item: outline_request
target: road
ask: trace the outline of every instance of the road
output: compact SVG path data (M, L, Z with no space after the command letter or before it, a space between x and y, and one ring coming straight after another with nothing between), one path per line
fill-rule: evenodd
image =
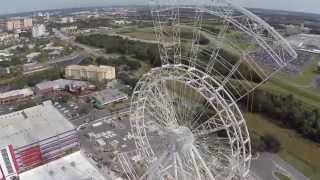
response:
M278 180L274 177L273 173L277 171L288 176L293 180L309 180L309 178L308 178L289 164L283 160L278 156L274 154L268 153L263 153L259 155L258 159L252 161L251 170L254 174L258 176L260 180Z
M86 55L80 52L75 52L71 54L71 55L56 59L52 60L47 63L49 65L57 65L67 63L71 61L73 61L70 63L74 64L78 64L87 57Z
M46 70L54 66L59 66L63 67L74 64L80 64L81 62L82 61L87 58L87 55L84 54L80 52L75 52L71 54L71 55L56 59L52 60L51 60L47 63L38 64L43 68L41 68L33 70L26 70L22 73L25 75L27 75L42 71Z
M101 51L103 50L96 48L82 44L76 42L71 38L65 35L60 31L56 29L53 29L53 31L57 37L63 41L64 41L72 45L81 49L82 49L89 54L94 56L97 57L102 57L107 59L111 58L115 58L119 57L119 55L111 54L107 54Z

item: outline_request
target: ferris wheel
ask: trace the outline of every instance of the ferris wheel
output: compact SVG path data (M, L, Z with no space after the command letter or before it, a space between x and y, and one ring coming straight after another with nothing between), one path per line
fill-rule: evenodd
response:
M238 106L237 102L286 66L297 57L296 53L281 35L265 22L247 10L224 0L151 0L150 4L156 38L158 43L162 66L153 69L142 77L135 87L132 97L130 121L137 151L140 158L138 169L125 160L121 161L122 167L126 172L129 179L152 180L211 180L244 179L248 178L251 159L251 149L250 138L246 122Z

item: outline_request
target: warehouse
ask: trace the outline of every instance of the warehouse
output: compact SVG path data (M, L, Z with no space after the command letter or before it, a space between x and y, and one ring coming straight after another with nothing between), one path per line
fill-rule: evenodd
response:
M18 165L19 172L22 172L42 164L61 157L79 149L79 144L75 129L71 123L53 106L51 101L46 101L41 105L33 107L20 111L0 116L0 143L2 146L11 145L13 146L15 158Z

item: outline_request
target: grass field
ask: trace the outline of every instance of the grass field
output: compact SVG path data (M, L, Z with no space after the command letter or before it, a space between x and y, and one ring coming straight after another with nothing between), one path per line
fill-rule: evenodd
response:
M297 169L304 173L308 177L312 180L320 180L320 145L310 141L303 138L293 131L288 129L282 128L276 125L267 118L263 116L255 114L248 113L244 115L246 116L248 126L250 130L255 132L260 135L271 134L278 138L282 145L282 149L279 153L280 157L281 157L288 162Z
M319 55L316 55L312 56L310 61L303 65L301 73L300 73L296 75L290 75L285 73L281 73L277 75L266 84L261 88L263 88L268 91L271 91L275 93L282 93L291 94L295 96L295 98L296 98L307 104L320 108L320 96L319 89L312 87L312 83L317 74L315 71L317 63L320 61L320 57Z
M274 175L280 180L292 180L290 178L283 174L278 172L275 172Z

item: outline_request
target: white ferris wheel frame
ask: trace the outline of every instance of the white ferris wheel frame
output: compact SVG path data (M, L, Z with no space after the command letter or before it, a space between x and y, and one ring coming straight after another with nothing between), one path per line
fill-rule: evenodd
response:
M167 4L159 0L157 2L153 1L151 6L156 38L158 42L162 67L153 69L148 73L137 83L132 96L130 121L136 147L136 152L140 156L147 169L142 176L137 174L132 165L123 154L119 156L120 162L130 180L153 180L158 179L189 180L193 179L206 180L239 178L244 179L248 178L251 160L251 142L246 122L237 104L238 100L244 97L285 67L297 57L296 53L284 38L269 25L261 19L247 10L231 3L226 0L199 0L198 4L189 6L183 5L171 0ZM227 133L230 154L229 161L226 165L226 169L230 172L214 172L195 144L183 140L182 146L187 148L185 155L179 147L181 143L171 140L166 151L159 155L155 152L155 148L151 145L146 123L146 113L156 113L153 117L157 119L157 123L162 122L161 126L167 129L175 129L177 133L168 139L180 138L179 133L193 139L223 130ZM177 81L198 92L217 113L218 118L222 124L217 124L216 117L210 118L196 128L187 132L179 126L169 100L157 101L157 98L164 99L168 97L151 89L157 87L161 81ZM251 53L229 42L240 54L240 61L229 68L228 74L221 78L221 74L215 71L214 66L217 62L218 57L223 61L229 61L218 55L226 42L225 34L230 24L253 39L257 46L269 57L268 61L272 61L274 65L273 69L266 71L262 65L257 63ZM202 33L212 34L201 27L204 13L220 17L225 25L221 31L216 35L217 47L207 53L211 56L208 64L197 62L200 46L198 42ZM181 52L180 9L195 9L192 44L190 54L187 58ZM261 78L261 82L253 85L249 84L244 93L238 93L236 88L226 86L238 70L244 59ZM171 23L177 27L172 29L172 42L164 38L162 12L171 12ZM184 155L190 159L190 164L185 165L186 161ZM159 112L155 111L154 107L159 108ZM237 14L233 15L236 10Z

